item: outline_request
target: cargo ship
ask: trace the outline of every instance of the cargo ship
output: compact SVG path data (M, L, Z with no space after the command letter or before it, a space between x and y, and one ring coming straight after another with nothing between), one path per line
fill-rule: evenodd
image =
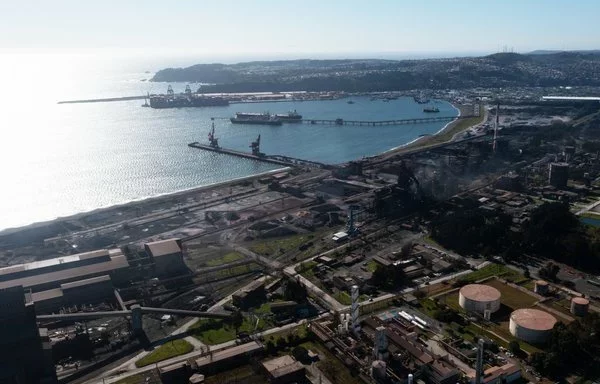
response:
M439 111L440 110L436 107L434 106L432 107L425 107L423 110L423 112L428 113L438 113Z
M267 113L236 113L234 117L230 118L230 121L234 124L243 124L266 125L270 125L277 126L282 125L282 120L266 112Z
M297 122L301 122L302 120L302 115L298 114L296 110L292 111L290 111L286 114L277 114L274 116L284 122L288 122L290 123Z
M188 84L183 94L175 94L171 86L168 87L167 94L163 94L157 95L158 94L149 95L148 99L149 101L149 107L157 109L172 108L195 107L228 106L229 102L226 98L209 96L196 93L193 94Z

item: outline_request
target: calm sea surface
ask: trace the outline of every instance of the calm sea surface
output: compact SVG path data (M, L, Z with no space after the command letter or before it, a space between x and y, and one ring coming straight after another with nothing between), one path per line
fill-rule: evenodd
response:
M239 111L282 113L295 109L305 117L314 119L385 120L427 116L420 105L407 98L385 102L362 97L330 101L282 103L236 104L225 107L156 110L141 107L142 101L57 105L59 100L124 96L166 91L167 84L141 81L152 77L152 72L166 66L191 64L179 62L88 56L17 55L0 57L0 83L4 87L0 97L0 168L3 183L0 192L0 230L156 195L164 194L276 169L273 165L192 149L186 146L191 141L206 142L211 117L229 117ZM217 119L216 130L221 146L247 151L249 143L261 134L261 150L268 154L282 154L329 163L337 163L376 154L407 143L422 135L438 132L446 123L375 127L333 126L289 124L278 127L233 125L227 120ZM440 101L434 103L441 111L435 116L454 116L458 113L450 104ZM186 84L172 84L176 91L181 91Z

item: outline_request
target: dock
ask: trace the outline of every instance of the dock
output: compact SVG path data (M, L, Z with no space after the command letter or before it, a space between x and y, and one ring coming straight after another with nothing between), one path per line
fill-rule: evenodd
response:
M187 144L190 147L233 156L275 164L288 167L295 167L302 166L306 167L327 169L332 167L332 166L322 163L280 155L260 155L260 156L245 152L219 147L215 147L197 142Z

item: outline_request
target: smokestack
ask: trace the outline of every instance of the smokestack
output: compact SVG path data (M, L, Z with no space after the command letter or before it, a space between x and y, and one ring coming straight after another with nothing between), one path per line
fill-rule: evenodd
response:
M359 324L358 320L359 316L359 288L356 284L351 287L351 301L352 299L351 308L351 318L353 331L356 333L359 329Z
M479 339L478 342L477 358L476 363L476 373L475 384L480 384L483 372L483 361L485 342L483 339Z
M499 122L499 104L497 104L496 109L495 124L494 129L493 146L493 150L494 154L496 152L496 148L497 134Z

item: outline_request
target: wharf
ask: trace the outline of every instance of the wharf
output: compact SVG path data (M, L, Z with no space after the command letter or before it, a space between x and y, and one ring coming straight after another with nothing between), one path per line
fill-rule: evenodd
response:
M329 165L317 162L280 155L261 155L259 156L248 153L220 147L214 147L196 142L188 144L189 147L235 156L253 160L256 160L288 167L305 166L325 169L332 168Z

